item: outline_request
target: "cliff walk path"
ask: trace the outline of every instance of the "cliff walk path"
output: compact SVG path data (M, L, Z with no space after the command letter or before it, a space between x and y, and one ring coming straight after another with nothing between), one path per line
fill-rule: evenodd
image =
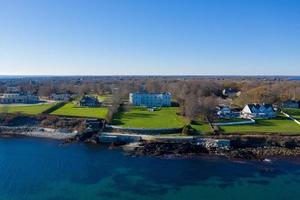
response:
M288 114L282 111L281 112L281 113L292 120L299 125L300 125L300 122L296 119Z

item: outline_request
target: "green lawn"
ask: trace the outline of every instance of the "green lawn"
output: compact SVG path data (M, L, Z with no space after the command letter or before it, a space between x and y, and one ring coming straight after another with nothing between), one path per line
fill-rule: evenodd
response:
M295 118L299 120L300 120L300 109L295 109L289 108L291 109L284 109L283 111Z
M151 112L144 108L133 107L128 111L124 111L117 114L114 117L112 124L128 128L180 128L184 126L187 122L187 120L186 120L180 116L177 115L178 109L177 107L170 107L162 108L159 110L152 112Z
M196 124L192 124L192 127L198 131L198 132L203 133L212 133L213 131L210 126L207 122L197 122Z
M103 101L107 100L111 98L111 95L110 94L106 94L104 95L98 95L98 99L101 101Z
M90 107L78 107L75 103L71 102L68 103L50 114L57 115L68 116L81 117L100 118L104 119L108 111L108 108L104 107L88 108Z
M274 119L256 119L256 124L251 125L247 125L227 126L220 126L220 129L226 133L277 133L296 134L300 134L300 126L291 120L287 118L280 116Z
M0 113L20 113L34 115L39 114L55 105L55 103L51 103L53 104L48 104L30 105L21 106L15 105L0 105Z

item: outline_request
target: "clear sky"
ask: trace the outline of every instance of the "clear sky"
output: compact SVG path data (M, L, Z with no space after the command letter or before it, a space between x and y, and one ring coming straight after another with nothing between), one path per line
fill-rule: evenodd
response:
M300 75L300 0L294 0L0 0L0 75L149 75Z

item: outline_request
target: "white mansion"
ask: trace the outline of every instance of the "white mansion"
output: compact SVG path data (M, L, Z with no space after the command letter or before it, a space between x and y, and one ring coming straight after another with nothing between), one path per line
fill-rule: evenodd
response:
M129 103L135 106L155 107L166 107L171 106L171 93L167 92L165 93L130 93L129 96Z
M30 94L12 93L4 93L4 94L0 96L0 103L3 104L26 104L37 103L39 102L39 98L37 96Z

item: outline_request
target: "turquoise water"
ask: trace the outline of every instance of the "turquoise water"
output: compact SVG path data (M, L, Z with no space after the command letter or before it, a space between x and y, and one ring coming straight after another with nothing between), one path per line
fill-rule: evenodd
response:
M0 199L7 200L62 200L87 199L92 200L97 199L104 200L108 199L141 200L148 199L179 200L215 200L219 199L226 200L248 200L252 199L295 200L300 200L300 162L293 160L275 160L271 163L253 162L234 162L219 158L201 159L164 159L144 157L137 158L126 156L119 150L110 150L105 147L82 144L74 144L62 147L59 142L48 140L21 138L0 139Z

